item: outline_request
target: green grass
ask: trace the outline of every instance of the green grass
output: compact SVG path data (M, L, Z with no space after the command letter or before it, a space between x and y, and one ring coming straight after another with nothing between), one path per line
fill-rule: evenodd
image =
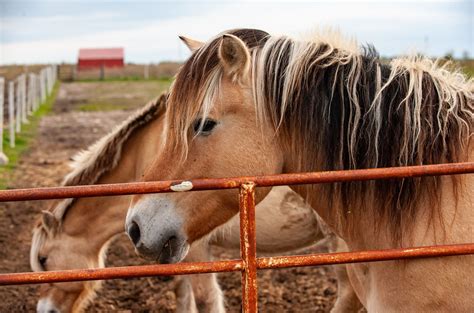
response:
M21 132L15 134L15 147L11 149L9 139L4 141L4 152L7 156L9 160L8 164L0 167L0 189L6 189L8 184L8 180L12 172L17 166L21 156L29 147L31 141L35 138L40 120L44 116L51 112L59 87L59 83L57 82L54 87L52 92L33 115L28 117L29 123L27 124L22 124ZM4 134L6 134L5 130Z

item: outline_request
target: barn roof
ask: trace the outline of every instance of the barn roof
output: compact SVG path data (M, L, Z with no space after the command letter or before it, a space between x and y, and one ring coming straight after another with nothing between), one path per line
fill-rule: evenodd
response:
M124 57L124 49L122 48L83 48L79 50L79 60L96 59L123 59Z

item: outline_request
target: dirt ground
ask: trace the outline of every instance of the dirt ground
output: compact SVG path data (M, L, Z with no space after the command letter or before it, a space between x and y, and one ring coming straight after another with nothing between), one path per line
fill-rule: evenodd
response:
M48 186L57 186L68 171L67 163L78 150L85 148L110 130L118 123L130 115L130 110L86 111L76 111L84 101L91 101L78 96L97 91L99 83L63 83L52 114L43 118L36 138L29 149L23 156L9 183L9 188ZM335 277L331 267L319 267L261 271L258 276L259 290L259 307L261 312L328 312L332 306L337 292ZM175 305L174 289L177 279L170 277L165 278L156 277L150 278L106 281L96 300L86 311L90 312L173 312ZM29 202L3 203L0 207L0 272L22 272L29 271L29 252L32 228L39 212L52 204L48 201L31 201ZM35 310L37 298L37 285L0 287L0 312L31 312ZM123 236L110 247L106 266L118 266L145 263L134 254L130 241ZM241 306L240 273L225 273L217 276L226 296L226 305L228 312L240 312ZM137 92L132 85L137 83L128 83L126 95L122 93L121 101L125 98L129 99L128 104L119 107L133 107L145 102L143 98L159 94L161 86L155 85L155 93L150 86L145 87L150 93ZM216 259L235 257L235 254L215 249ZM105 87L114 91L123 86ZM100 96L110 101L105 91ZM309 249L298 253L312 252L316 250Z

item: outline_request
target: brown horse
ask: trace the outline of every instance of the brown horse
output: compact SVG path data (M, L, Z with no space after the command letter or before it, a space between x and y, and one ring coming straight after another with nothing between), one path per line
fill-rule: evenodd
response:
M184 39L195 51L179 72L171 90L165 117L166 128L162 134L165 144L145 174L144 180L185 179L314 171L404 166L473 160L474 104L473 83L457 72L422 57L398 58L385 65L372 47L359 48L356 44L332 37L301 40L270 35L260 30L238 29L223 33L205 43ZM347 242L350 250L474 242L474 176L455 176L298 186L292 188L305 198L336 233ZM474 311L473 284L474 255L349 265L349 276L359 298L370 312L470 312ZM166 262L178 262L185 257L189 245L232 217L239 210L236 190L135 195L128 213L126 226L140 254ZM257 201L262 200L269 190L258 188Z
M31 265L34 271L103 267L108 246L113 239L124 232L124 221L130 197L105 197L63 200L49 211L43 212L42 218L34 230L31 252ZM75 157L72 172L67 175L63 185L74 185L131 182L139 179L147 166L153 159L160 145L159 134L163 126L165 95L152 102L113 131L88 149ZM259 253L274 254L306 247L324 238L316 216L311 208L296 194L287 187L279 187L274 189L257 208L257 221L259 228L257 240ZM183 312L216 312L224 312L224 299L214 274L184 276L177 290L177 312ZM100 282L62 283L41 286L37 311L41 313L48 312L75 312L84 310L94 298L95 293L100 287ZM194 244L186 258L187 261L211 261L210 245L216 245L228 249L239 249L239 220L237 216L204 239ZM336 312L345 312L349 309L356 310L359 306L342 267L338 274L340 296L335 307ZM275 233L283 236L286 240L274 241ZM271 222L265 217L270 214L274 216ZM339 249L344 249L344 244L339 242Z

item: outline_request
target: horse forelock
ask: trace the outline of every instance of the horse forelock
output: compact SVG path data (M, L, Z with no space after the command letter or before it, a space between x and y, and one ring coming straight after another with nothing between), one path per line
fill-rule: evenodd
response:
M219 92L222 75L222 68L219 61L218 52L221 39L223 34L231 34L241 39L247 46L251 50L264 44L269 35L264 31L253 29L235 29L221 33L194 52L177 73L175 81L170 90L170 94L167 107L167 114L168 132L166 138L169 143L168 145L181 155L181 159L185 159L187 154L189 130L196 118L205 118L209 113Z
M418 165L460 161L464 157L462 153L473 134L474 125L473 83L457 71L449 71L446 67L426 58L410 57L395 59L388 65L382 62L373 48L346 49L323 41L299 41L286 37L271 37L261 49L254 51L252 61L252 89L258 116L272 121L282 140L296 156L296 171L335 170ZM360 213L367 203L372 203L377 219L392 226L394 239L400 239L402 228L402 214L407 225L414 221L417 205L422 197L430 199L436 209L440 199L440 178L422 178L391 181L355 182L326 186L326 200L350 211ZM341 222L347 220L349 212L335 212Z

